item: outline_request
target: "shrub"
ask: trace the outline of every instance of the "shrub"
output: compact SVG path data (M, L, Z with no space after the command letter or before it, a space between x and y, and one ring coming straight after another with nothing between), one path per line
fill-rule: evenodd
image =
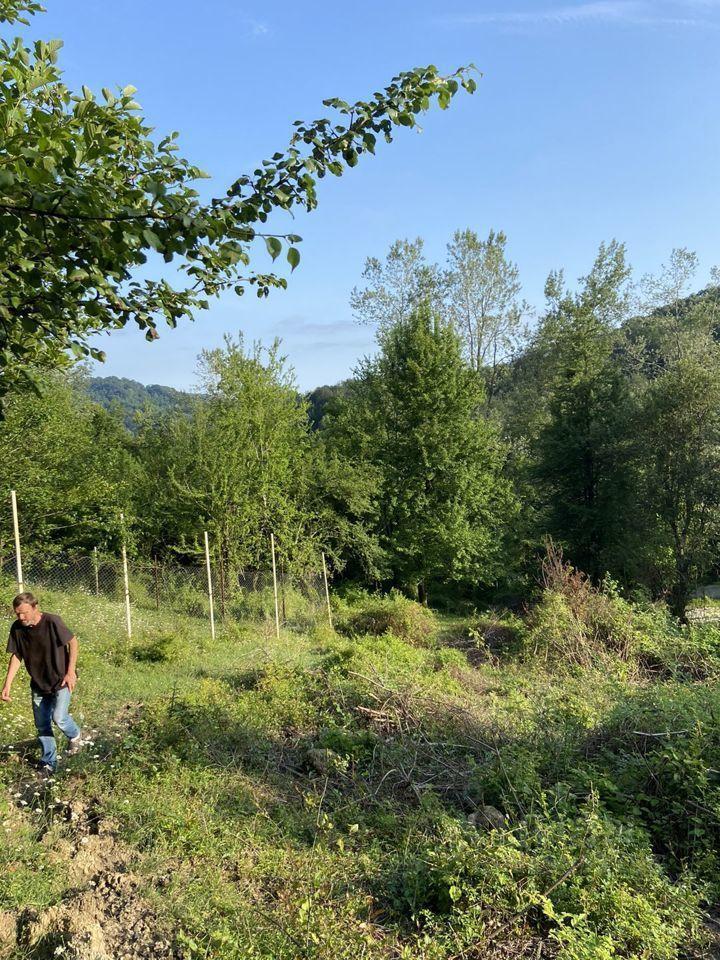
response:
M140 641L132 647L131 654L136 661L154 663L164 663L177 659L186 638L176 632L168 630L147 631Z
M599 589L594 587L587 576L563 561L562 551L549 543L547 556L543 563L543 593L540 601L529 614L525 645L526 653L548 662L562 661L587 667L610 653L623 660L628 660L638 643L633 607L619 596L613 582L608 580Z
M720 625L713 623L692 623L682 626L661 609L655 608L638 611L637 616L639 630L638 661L644 673L658 679L699 680L717 676L720 672Z
M351 613L343 625L344 629L354 634L368 634L378 636L390 633L402 640L419 644L426 643L436 629L436 618L430 610L407 598L394 589L388 596L369 597L360 609Z

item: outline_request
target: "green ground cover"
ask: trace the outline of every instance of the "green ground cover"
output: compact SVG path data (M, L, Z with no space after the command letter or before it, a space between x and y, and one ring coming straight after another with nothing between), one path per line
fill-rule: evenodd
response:
M36 784L20 749L5 751L0 770L5 789L0 796L0 934L5 929L5 957L91 956L55 907L85 897L115 855L133 876L132 896L144 903L177 956L192 958L416 958L557 957L568 960L711 957L714 907L719 898L720 780L720 632L710 624L680 628L659 609L632 607L609 587L577 596L549 589L525 615L439 616L395 596L379 599L363 593L335 602L336 633L325 626L275 637L264 624L226 625L211 643L205 622L151 612L137 613L133 642L124 637L121 605L82 594L48 594L43 605L62 614L81 639L81 677L72 708L94 740L83 754L65 761L52 785ZM34 735L26 690L18 680L12 702L0 709L0 743L18 744ZM103 825L93 831L110 838L96 875L71 869L82 843L96 844L91 823Z

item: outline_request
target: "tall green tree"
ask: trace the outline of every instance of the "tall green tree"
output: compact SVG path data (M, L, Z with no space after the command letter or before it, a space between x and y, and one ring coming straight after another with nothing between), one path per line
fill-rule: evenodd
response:
M464 361L461 343L451 324L424 307L379 332L379 357L362 365L343 409L329 430L347 456L373 466L379 482L377 536L385 558L385 579L415 589L422 602L433 583L487 584L495 582L503 565L503 531L515 508L514 496L502 473L505 452L494 427L481 415L486 400L482 380Z
M36 41L31 48L17 35L0 41L0 354L0 395L23 385L35 370L67 364L75 356L104 357L88 340L92 334L135 322L149 340L157 338L157 324L164 319L170 326L208 306L208 299L230 288L242 294L249 285L264 297L272 287L287 285L283 277L251 267L255 243L263 244L274 261L285 249L290 269L299 264L298 236L265 225L275 211L311 210L317 205L317 180L355 166L362 154L374 152L378 136L390 142L395 126L416 127L416 117L435 101L444 109L461 86L472 92L476 81L463 69L444 79L433 66L399 74L383 91L352 105L334 97L323 103L338 113L338 122L325 118L309 123L297 122L289 146L231 184L223 195L203 202L193 183L206 174L178 154L176 132L155 142L135 100L135 87L103 91L99 98L86 85L76 94L63 83L57 63L61 40ZM12 24L41 9L33 0L0 0L0 22ZM172 262L179 284L171 284L162 264Z
M507 239L505 233L491 230L486 239L482 241L474 231L466 229L455 233L448 247L448 267L446 275L446 292L448 312L463 343L468 361L472 368L484 374L487 386L488 402L492 401L497 390L500 367L512 358L519 346L522 334L522 316L527 307L520 299L519 269L506 256Z
M535 341L545 362L544 421L531 444L529 464L532 478L538 487L540 533L549 534L562 543L573 563L596 578L617 565L628 517L630 490L630 453L628 447L629 391L618 356L618 324L628 312L628 270L623 246L614 242L601 246L591 272L581 281L581 289L574 294L567 289L562 274L551 274L546 286L549 307Z
M643 458L640 491L649 534L654 542L666 547L670 562L667 579L670 604L673 613L683 619L693 589L703 576L717 564L717 551L720 544L720 346L709 340L701 354L686 355L670 363L665 371L648 384L643 400L639 425Z
M153 527L147 531L155 549L173 549L190 555L199 552L203 529L208 529L228 569L267 566L270 532L274 534L286 560L302 566L315 552L314 532L307 509L308 465L311 437L305 402L299 397L291 371L287 369L276 342L266 352L257 344L247 351L242 341L227 338L223 348L202 352L200 363L202 398L198 398L190 417L178 411L142 431L141 448L147 476L156 492Z
M693 588L710 571L717 568L717 551L720 544L720 346L717 342L720 288L710 287L701 295L689 295L699 263L695 254L684 249L675 249L657 277L644 280L651 312L633 322L631 329L637 373L635 386L639 402L635 429L638 467L637 502L646 549L639 552L643 562L639 577L649 583L655 592L666 591L673 612L682 619Z
M379 331L387 330L397 323L408 319L411 314L427 303L437 310L441 309L444 297L445 285L443 274L436 264L427 262L424 252L424 241L419 237L414 240L402 239L394 242L383 260L372 256L366 260L362 275L364 286L352 289L350 304L354 314L359 322L374 326Z
M346 577L368 583L376 583L382 579L386 571L386 556L378 536L378 522L382 492L380 471L376 465L367 460L348 456L336 445L333 430L323 430L314 435L309 465L308 496L307 504L309 520L316 535L316 541L322 544L334 571L343 573Z

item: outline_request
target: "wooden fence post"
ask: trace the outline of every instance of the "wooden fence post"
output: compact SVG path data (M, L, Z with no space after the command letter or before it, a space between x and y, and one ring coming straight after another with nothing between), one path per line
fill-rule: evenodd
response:
M271 532L272 573L273 572L274 597L275 613L276 635L279 640L280 634L279 609L278 602L278 593L275 550L275 543L274 534Z
M16 555L16 572L18 587L18 593L24 592L24 582L22 565L18 515L16 495L14 488L11 492L11 497Z
M127 556L125 540L125 535L124 514L120 513L120 518L122 526L122 548L121 546L123 568L126 621L126 627L128 639L132 639L132 628L128 569Z
M322 560L325 592L329 622L331 629L333 628L332 617L327 573L326 560L324 552L322 552Z
M207 577L210 612L211 639L215 640L215 631L214 610L212 584L210 556L209 545L209 540L207 531L205 531L204 536Z

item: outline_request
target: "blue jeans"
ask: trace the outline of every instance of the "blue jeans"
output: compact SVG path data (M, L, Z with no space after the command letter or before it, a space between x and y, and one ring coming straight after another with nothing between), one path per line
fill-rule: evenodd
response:
M57 747L52 728L53 721L69 740L80 735L80 729L68 711L72 692L66 686L53 693L44 694L31 689L34 719L42 752L41 763L46 764L55 769L57 764Z

